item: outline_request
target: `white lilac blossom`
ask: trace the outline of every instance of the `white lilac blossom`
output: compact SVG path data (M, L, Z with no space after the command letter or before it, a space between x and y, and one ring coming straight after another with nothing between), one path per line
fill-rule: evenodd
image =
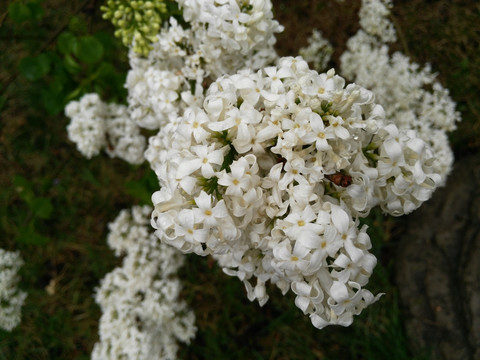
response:
M141 164L144 160L144 153L146 146L146 141L144 136L140 134L140 129L136 123L129 117L127 106L112 103L107 105L108 106L105 120L107 145L105 149L106 153L111 157L117 157L131 164Z
M9 331L13 330L21 321L21 308L23 305L27 294L17 288L19 280L18 272L23 264L23 261L18 252L10 252L0 248L0 328Z
M96 300L103 312L99 327L100 341L95 344L92 354L92 360L125 359L139 360L162 359L175 359L178 348L178 342L189 343L197 331L194 325L195 318L193 313L179 297L181 285L176 273L183 263L184 257L178 250L159 242L152 232L148 222L152 208L147 206L141 207L137 206L128 211L124 209L109 227L108 243L117 256L124 254L123 264L105 276L96 294Z
M379 37L373 24L375 22L389 29L394 27L388 19L390 5L379 0L364 0L360 13L360 23L362 27L355 36L350 39L347 44L348 48L341 58L341 67L343 75L368 88L376 94L376 101L384 107L386 113L386 117L390 119L402 130L415 130L419 137L429 145L432 155L429 165L434 172L438 173L441 177L438 184L444 184L453 164L453 154L448 142L446 133L455 129L456 122L460 121L460 114L455 109L455 104L450 97L448 91L436 80L436 76L428 65L422 68L400 52L389 54L389 48L386 42L391 40L383 37Z
M362 0L362 5L359 14L359 18L360 26L367 32L373 36L377 37L382 43L393 42L397 41L395 27L388 17L393 6L392 0Z
M105 129L105 123L104 119L106 111L105 105L97 94L86 94L78 101L73 101L68 104L65 109L65 113L71 120L67 128L69 139L76 144L78 150L88 159L96 155L106 146Z
M273 17L271 0L177 0L183 11L183 17L191 26L195 34L195 38L193 42L195 48L202 52L202 57L205 62L205 68L214 78L226 74L230 74L246 66L253 69L257 69L275 60L277 56L273 46L276 41L274 34L283 31L283 28Z
M367 215L373 206L380 205L384 211L396 215L411 212L430 196L440 176L430 170L431 153L427 145L411 131L402 131L386 119L383 108L375 103L371 92L355 84L345 85L345 81L331 70L323 75L308 69L308 65L301 57L280 58L278 65L257 71L243 70L234 75L221 77L208 88L203 108L191 107L171 126L161 130L147 151L162 188L151 196L155 207L152 216L152 223L160 239L186 253L214 256L227 274L236 276L245 283L250 301L257 298L261 305L268 300L264 284L269 280L285 292L291 289L297 295L296 305L310 317L314 326L321 328L329 324L349 325L354 315L379 298L364 288L377 260L368 251L371 246L365 226L359 226L358 217Z
M104 103L96 93L84 95L79 101L73 101L68 104L65 110L65 114L71 119L70 123L67 127L69 139L77 145L77 149L87 158L97 155L103 148L110 157L118 157L132 164L141 164L144 160L143 153L145 149L146 142L144 137L140 133L140 129L136 123L130 118L126 106L122 105Z
M323 37L321 31L314 29L311 36L308 39L308 46L300 49L298 54L303 57L306 61L312 64L314 69L320 72L325 71L333 53L333 49L329 41Z
M202 52L192 49L191 44L194 34L193 29L183 29L173 17L168 22L161 30L158 36L159 41L155 43L147 58L142 58L132 50L129 54L131 68L127 76L126 86L128 90L128 100L130 116L139 126L149 129L157 129L169 123L171 118L182 112L187 106L203 103L203 88L202 84L207 75L202 65Z
M273 18L271 2L262 0L256 1L209 1L187 0L178 2L183 12L183 16L189 27L184 29L174 17L170 18L158 35L158 41L152 45L152 49L145 59L131 49L130 60L131 69L128 74L126 86L129 94L128 100L130 113L139 126L149 129L157 129L167 124L174 117L182 114L187 107L202 104L205 84L224 74L231 74L242 68L259 69L275 61L278 57L273 47L275 40L275 33L284 30Z

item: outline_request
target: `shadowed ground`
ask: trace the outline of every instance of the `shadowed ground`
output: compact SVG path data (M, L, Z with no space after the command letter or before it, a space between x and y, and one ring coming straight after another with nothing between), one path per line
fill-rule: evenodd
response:
M471 156L456 163L455 167L446 187L437 191L433 198L414 214L408 217L402 226L405 230L402 236L396 264L396 278L400 293L400 297L404 308L406 329L412 345L416 349L430 348L433 359L480 359L480 187L480 157Z

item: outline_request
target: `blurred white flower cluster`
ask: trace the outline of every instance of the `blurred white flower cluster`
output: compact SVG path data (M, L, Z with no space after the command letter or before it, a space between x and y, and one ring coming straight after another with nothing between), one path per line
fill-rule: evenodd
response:
M404 54L396 52L391 55L388 43L396 39L393 25L388 18L391 7L391 1L383 0L363 0L360 12L360 20L361 30L347 42L348 49L341 57L341 69L344 76L374 92L377 102L383 106L386 112L386 117L395 123L401 129L410 129L416 131L419 137L428 144L433 154L430 165L433 171L441 175L439 183L444 184L453 164L453 154L448 141L447 132L454 131L456 122L460 121L460 113L455 110L455 104L449 96L449 91L439 83L428 65L422 68L419 64L414 63Z
M155 207L152 217L159 238L185 252L194 252L200 255L213 254L228 274L237 276L244 281L251 300L257 298L262 305L268 299L264 284L268 280L276 284L284 293L290 289L297 294L297 306L310 315L314 325L321 328L329 324L350 325L352 316L377 299L367 290L363 289L376 263L376 258L367 251L371 246L365 227L360 227L357 218L368 214L373 207L379 205L385 212L395 215L409 213L430 197L441 177L431 170L432 153L423 141L411 130L402 131L385 118L383 108L373 102L373 93L355 84L345 85L345 81L331 70L323 75L308 69L308 64L301 58L280 58L278 65L255 72L244 70L235 75L220 77L207 91L203 109L190 107L175 125L161 129L156 138L164 145L148 155L159 162L152 162L162 188L152 196ZM252 278L256 278L255 288L251 283Z
M104 149L110 157L118 157L132 164L141 164L144 160L144 155L146 140L140 133L140 129L128 114L127 107L123 105L113 104L107 104L101 101L98 94L93 93L85 95L78 101L73 101L68 104L65 110L66 115L72 119L67 128L69 138L76 144L78 149L85 157L90 158Z
M0 248L0 328L10 331L20 323L21 319L21 308L23 305L27 294L17 288L19 280L18 272L23 264L23 261L20 256L19 252L10 252Z
M122 265L105 276L96 294L96 300L103 312L99 327L100 341L95 344L92 354L92 360L123 359L139 360L162 359L175 359L178 348L177 342L189 343L196 331L194 324L195 318L193 312L189 310L184 302L179 300L181 282L175 275L183 263L183 255L173 248L160 242L153 234L149 222L152 208L147 206L141 207L137 206L129 210L122 210L117 218L109 226L108 243L118 256L126 253Z
M393 42L397 40L396 30L393 24L388 17L393 6L392 0L363 0L359 14L359 22L361 27L372 36L376 37L381 42Z
M311 36L308 39L308 46L300 49L298 54L303 57L306 61L312 64L314 69L318 71L325 71L333 53L333 49L329 41L323 37L322 32L316 29L314 29Z

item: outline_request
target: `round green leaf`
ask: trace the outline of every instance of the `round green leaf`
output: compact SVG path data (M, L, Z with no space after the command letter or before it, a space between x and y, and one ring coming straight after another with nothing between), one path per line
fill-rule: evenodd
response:
M50 240L50 239L36 232L32 225L31 227L25 228L21 228L16 240L19 243L30 245L43 245L47 244Z
M17 23L21 23L25 21L30 19L32 17L32 13L30 8L26 5L17 1L10 4L9 3L8 10L9 16L12 20L13 21Z
M100 61L103 56L104 51L103 46L100 41L92 36L82 36L75 42L73 47L73 51L75 55L79 60L88 64L92 64Z
M48 198L43 197L39 197L34 199L30 205L31 209L34 214L40 218L45 219L49 219L53 210L53 206L50 199Z
M48 56L45 54L40 54L39 56L33 57L26 57L21 60L19 66L19 70L22 75L29 80L34 81L40 79L48 73L50 69L50 62Z
M42 91L41 95L42 105L49 115L55 115L59 113L63 110L65 105L63 99L64 101L64 97L60 94L56 94L50 87L48 87Z
M82 69L80 65L78 63L71 55L67 54L64 58L64 63L63 61L66 70L70 73L72 74L76 74L80 72Z
M76 42L76 37L70 32L66 31L62 33L58 36L57 42L57 46L59 51L63 54L73 53L72 52Z
M42 19L44 15L44 10L40 3L34 2L29 2L31 3L27 3L26 5L29 9L31 13L31 17L36 20L40 20Z
M88 30L87 24L84 19L80 17L75 15L76 16L72 16L69 22L68 27L69 30L76 34L83 34L87 32Z

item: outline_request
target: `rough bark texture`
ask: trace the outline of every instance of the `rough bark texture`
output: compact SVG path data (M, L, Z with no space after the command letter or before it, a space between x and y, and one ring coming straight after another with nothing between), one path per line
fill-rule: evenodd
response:
M400 299L405 315L407 333L414 350L430 349L432 359L441 359L476 360L480 359L480 188L480 156L472 156L457 163L449 179L447 186L437 191L431 200L406 219L396 262L396 279L400 292Z

